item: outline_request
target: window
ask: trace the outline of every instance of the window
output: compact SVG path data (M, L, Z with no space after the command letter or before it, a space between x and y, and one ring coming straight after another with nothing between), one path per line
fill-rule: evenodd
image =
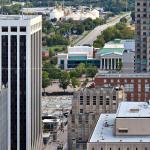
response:
M141 84L138 84L138 92L141 92Z
M88 123L89 121L89 117L87 113L85 117L85 122Z
M150 84L145 84L145 92L150 92Z
M80 109L80 113L83 113L83 109Z
M87 103L85 104L90 105L90 96L87 96Z
M121 133L128 133L128 129L118 129L118 132Z
M99 105L103 105L103 96L100 96L100 98Z
M4 27L6 26L2 27L2 32L8 32L8 27Z
M17 27L11 27L11 32L17 32Z
M106 105L109 105L109 98L106 98Z
M93 96L93 105L96 105L96 96Z
M83 105L83 96L80 96L80 105Z
M82 123L82 116L80 114L79 119L79 123Z
M22 26L21 28L20 26L20 32L26 32L26 27Z
M116 96L113 96L113 100L116 100Z

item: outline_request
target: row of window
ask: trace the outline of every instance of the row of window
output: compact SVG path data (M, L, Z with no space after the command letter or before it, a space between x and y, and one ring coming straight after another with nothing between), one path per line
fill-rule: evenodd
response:
M148 150L148 148L146 146L144 150ZM117 148L119 149L114 149L117 150L121 150L121 148ZM128 148L127 146L127 150L130 150L129 146ZM102 148L100 148L100 150L105 150ZM135 149L136 150L138 150L137 146ZM112 148L107 149L110 150L112 150ZM92 150L95 150L93 147Z
M139 6L150 6L150 3L146 2L137 2L136 5Z
M86 105L90 105L90 96L86 96ZM99 99L99 105L103 105L103 98L104 100L103 96L100 96ZM84 97L82 96L80 96L80 105L84 105ZM93 100L92 98L93 102L93 105L97 105L97 100L96 96L93 96ZM110 105L110 99L108 98L106 98L106 105ZM113 100L115 101L116 100L116 96L113 96Z
M18 30L16 26L12 26L11 28L10 26L10 31L13 32L17 32L17 30ZM3 26L2 28L2 32L8 32L9 28L7 26ZM20 28L20 32L26 32L26 27L25 26L21 26Z
M136 81L133 79L129 80L131 79L126 79L122 80L118 79L117 81L113 79L110 80L109 78L109 80L105 79L104 78L104 83L111 82L112 83L116 82L121 83L119 82L130 83L128 82L132 83L137 82L137 81ZM139 79L138 78L138 83L141 83L141 79ZM148 81L147 79L144 80L146 84Z

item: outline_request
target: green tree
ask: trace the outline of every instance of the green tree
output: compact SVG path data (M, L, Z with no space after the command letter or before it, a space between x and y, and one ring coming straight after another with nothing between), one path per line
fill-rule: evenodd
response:
M85 73L86 69L86 67L84 63L80 63L76 68L75 70L78 74L78 77L80 77Z
M86 68L86 75L87 77L91 77L93 79L98 71L97 67L95 66L90 66Z
M80 82L76 77L72 77L74 78L71 78L71 83L73 88L79 87L80 83Z
M43 71L47 71L49 74L49 78L54 79L59 79L59 78L61 74L61 70L58 68L56 68L56 66L52 64L48 63L45 63L43 66Z
M46 93L45 89L50 85L52 84L51 79L50 81L48 72L44 71L42 73L42 87L44 90L44 96Z
M61 73L59 80L59 87L63 89L64 91L64 93L70 83L70 76L68 72L64 71L62 72Z
M76 79L79 75L76 70L71 70L70 73L70 78L76 77Z
M97 39L98 40L94 41L94 47L98 48L102 48L104 46L105 42L104 38L101 34Z
M125 23L127 23L127 19L128 18L124 17L120 19L120 22Z

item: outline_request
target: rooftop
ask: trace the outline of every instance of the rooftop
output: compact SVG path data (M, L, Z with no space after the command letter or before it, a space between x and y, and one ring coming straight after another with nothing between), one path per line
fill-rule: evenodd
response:
M111 47L113 48L103 48L96 54L99 54L103 56L104 55L110 54L114 54L123 55L124 49L125 48L117 48Z
M126 135L116 136L113 134L113 130L115 123L116 114L102 114L99 119L92 135L89 141L90 143L93 142L100 142L104 143L111 142L115 142L119 143L118 142L122 143L124 142L128 143L139 142L150 142L150 136L130 136ZM105 124L107 121L108 126L105 126Z
M104 78L102 77L107 78L150 78L150 73L112 73L108 72L106 73L99 73L96 75L96 79L98 77Z
M30 20L39 16L35 15L0 15L0 21L3 20Z
M147 102L123 102L119 104L118 110L116 116L116 117L121 118L127 117L129 118L133 118L131 117L137 118L150 117L150 104Z

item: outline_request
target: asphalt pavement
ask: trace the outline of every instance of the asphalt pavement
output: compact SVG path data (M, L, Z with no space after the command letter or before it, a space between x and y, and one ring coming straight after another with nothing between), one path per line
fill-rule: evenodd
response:
M98 26L93 30L86 36L75 45L93 45L93 43L101 33L103 31L109 27L111 27L118 23L119 22L121 18L125 17L129 17L131 13L129 12L122 15L119 15L114 18L111 18L106 24Z

